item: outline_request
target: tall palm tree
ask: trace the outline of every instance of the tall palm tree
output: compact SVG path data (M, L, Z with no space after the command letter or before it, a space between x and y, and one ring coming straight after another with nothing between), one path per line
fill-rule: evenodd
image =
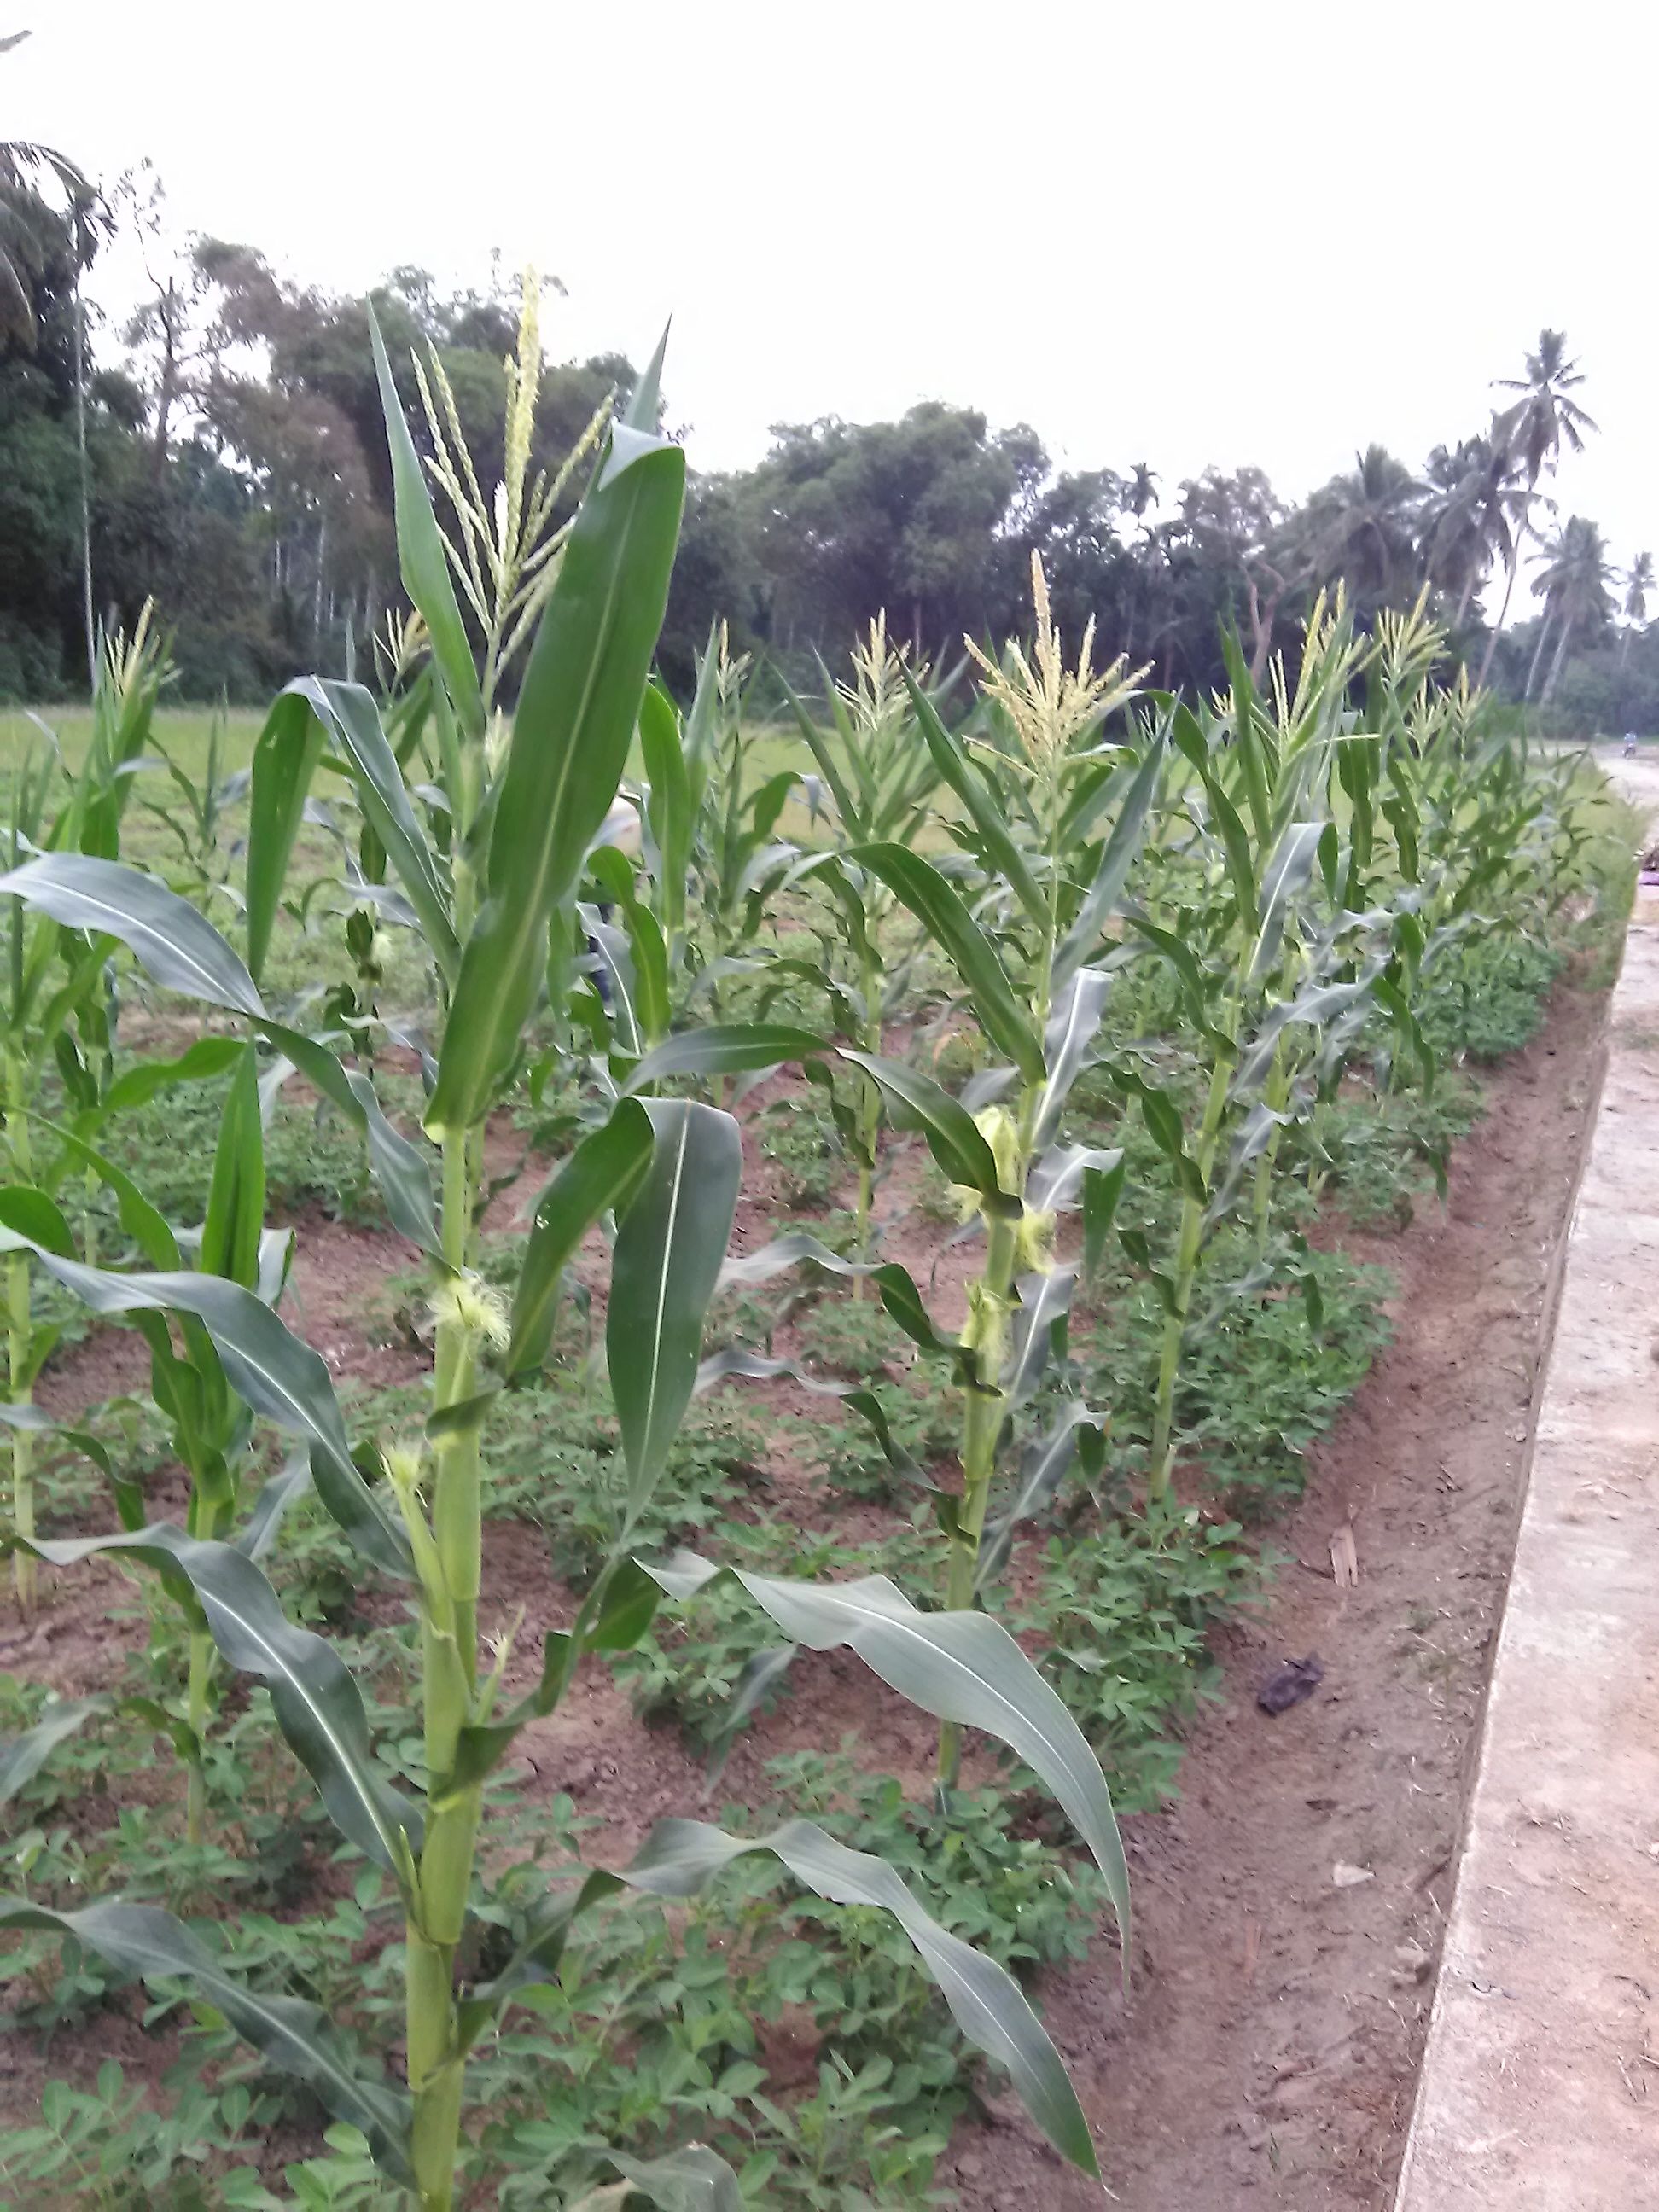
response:
M36 333L31 277L38 276L49 254L48 210L40 186L56 183L65 204L74 268L76 418L81 489L83 617L90 689L97 689L97 647L93 604L90 521L90 477L86 434L86 334L81 274L110 228L107 211L79 167L55 150L33 141L0 140L0 341L13 336L32 349ZM26 29L0 37L0 55L15 50L30 33Z
M1375 443L1356 456L1355 470L1334 479L1310 501L1309 521L1312 533L1311 552L1318 566L1332 579L1344 578L1356 595L1373 605L1389 604L1407 590L1415 591L1418 522L1425 489L1409 470L1383 447Z
M1533 508L1541 476L1556 469L1564 444L1574 453L1583 451L1586 433L1594 433L1599 427L1571 395L1585 380L1575 361L1568 358L1565 334L1547 328L1541 331L1537 349L1528 355L1522 378L1498 380L1499 387L1521 395L1494 418L1494 435L1505 449L1525 489L1519 528L1513 534L1503 602L1483 659L1478 682L1485 684L1506 617L1525 539L1533 535Z
M1479 433L1452 447L1438 447L1431 456L1426 470L1429 489L1420 555L1424 574L1441 591L1457 593L1455 627L1462 628L1473 598L1496 560L1509 561L1517 505L1514 465L1502 441L1488 433Z
M1541 573L1534 587L1543 592L1545 611L1527 681L1525 696L1530 698L1541 659L1546 638L1553 632L1556 646L1541 696L1541 703L1547 704L1553 697L1573 635L1588 623L1600 624L1608 617L1613 573L1605 541L1598 527L1588 519L1573 515L1540 548Z
M1620 665L1623 669L1634 629L1646 623L1648 596L1656 585L1654 556L1649 550L1638 553L1620 580L1625 588L1621 608L1626 625L1621 640Z
M1123 505L1137 520L1156 502L1158 488L1158 478L1150 465L1145 462L1133 464L1131 477L1124 494Z

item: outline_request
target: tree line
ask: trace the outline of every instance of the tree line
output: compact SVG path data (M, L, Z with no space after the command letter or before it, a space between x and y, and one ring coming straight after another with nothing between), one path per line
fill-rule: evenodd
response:
M1646 622L1654 563L1642 552L1618 568L1595 522L1559 512L1551 490L1559 459L1595 432L1565 338L1547 329L1480 426L1412 466L1376 443L1304 501L1283 500L1261 469L1214 470L1165 486L1151 465L1058 471L1030 426L993 427L981 410L930 400L892 422L781 423L753 469L693 477L660 659L670 682L685 684L713 621L793 674L834 655L880 610L920 654L956 658L961 639L1017 632L1031 554L1040 553L1061 629L1076 636L1091 615L1103 643L1166 686L1205 690L1222 681L1221 630L1237 630L1256 670L1294 635L1316 592L1341 580L1362 625L1426 593L1465 665L1502 692L1597 721L1659 728L1659 642ZM176 244L153 170L102 191L49 149L0 143L0 698L42 701L84 687L89 633L159 602L185 696L258 701L295 672L360 661L397 595L391 483L368 337L368 301L286 278L256 249L200 235ZM449 295L411 265L394 270L372 295L417 443L435 451L413 356L436 357L454 437L478 460L500 453L521 279ZM550 475L635 370L621 353L546 366L532 462ZM147 284L125 318L98 331L86 305L87 273L119 226L141 245ZM1523 576L1542 594L1541 612L1510 623Z

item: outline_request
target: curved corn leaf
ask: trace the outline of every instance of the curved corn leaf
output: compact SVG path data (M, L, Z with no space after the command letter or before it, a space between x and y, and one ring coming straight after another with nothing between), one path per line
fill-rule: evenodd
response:
M1044 1035L1043 1049L1046 1079L1039 1103L1032 1143L1036 1149L1045 1149L1056 1136L1065 1103L1099 1026L1112 981L1110 974L1093 968L1080 968L1071 976L1059 994Z
M889 843L858 846L846 857L878 877L917 917L945 954L969 993L986 1033L1003 1054L1019 1066L1029 1083L1040 1083L1044 1077L1043 1043L1017 1001L1000 958L956 890L926 859L901 844Z
M1310 879L1326 824L1317 822L1293 822L1285 828L1271 856L1262 876L1260 924L1249 971L1249 981L1255 982L1271 968L1276 958L1291 902Z
M145 1104L168 1089L185 1083L212 1079L228 1072L236 1062L242 1047L236 1038L212 1036L199 1037L172 1061L142 1062L126 1069L116 1078L93 1114L76 1116L76 1133L85 1137L106 1118Z
M763 1838L746 1840L698 1820L671 1820L659 1822L622 1876L629 1886L667 1899L691 1896L734 1860L760 1850L775 1856L800 1885L836 1903L880 1908L893 1915L939 1986L965 2038L1009 2071L1022 2101L1048 2138L1073 2163L1092 2175L1099 2171L1086 2121L1063 2063L1011 1974L939 1925L885 1860L852 1850L807 1820L790 1821Z
M852 1262L823 1245L806 1231L794 1231L750 1254L730 1259L722 1269L719 1287L758 1285L798 1266L808 1265L845 1279L872 1279L888 1314L925 1354L952 1362L964 1387L979 1388L975 1353L955 1338L945 1336L936 1328L911 1275L899 1262ZM733 1364L723 1371L745 1371Z
M17 1736L0 1744L0 1807L8 1802L33 1778L58 1746L79 1731L89 1718L109 1709L109 1699L98 1696L75 1699L49 1698L34 1724Z
M115 937L126 945L155 982L236 1013L261 1017L264 1010L247 969L217 930L194 907L152 878L118 863L72 854L52 853L0 875L0 891L15 896L67 927Z
M642 1101L653 1134L653 1158L617 1224L606 1323L606 1344L612 1395L630 1478L629 1520L638 1517L653 1490L695 1387L704 1320L725 1260L741 1176L742 1148L737 1122L726 1113L690 1101Z
M302 698L351 766L363 817L379 839L419 920L425 941L446 981L453 985L461 957L453 915L453 892L411 806L401 769L387 739L372 694L361 685L307 676L289 684L287 692Z
M1077 1270L1071 1267L1054 1267L1047 1272L1024 1278L1018 1285L1022 1303L1016 1315L1009 1363L1001 1387L1010 1411L1021 1406L1035 1393L1066 1321L1077 1281Z
M319 2007L300 1999L263 1994L226 1972L198 1936L172 1914L159 1907L107 1902L62 1912L22 1899L0 1899L0 1929L44 1929L72 1937L118 1970L152 1983L185 1979L274 2065L306 2083L334 2116L359 2128L368 2136L375 2158L392 2178L412 2187L407 2098L388 2083L360 2072L356 2054Z
M980 1729L1009 1746L1047 1784L1090 1848L1103 1874L1127 1950L1130 1924L1127 1868L1106 1783L1094 1754L1066 1708L1001 1624L983 1613L963 1609L923 1614L884 1576L833 1584L799 1583L720 1566L691 1553L677 1552L661 1563L640 1562L671 1596L684 1600L724 1571L733 1576L793 1642L814 1649L850 1648L889 1686L936 1717Z
M197 1261L198 1272L222 1277L251 1289L258 1287L266 1188L264 1153L255 1046L250 1042L242 1047L240 1067L229 1087L222 1111Z
M313 1487L308 1454L302 1448L290 1455L281 1470L264 1483L244 1523L232 1540L233 1547L256 1562L268 1552L290 1506Z
M588 849L612 801L627 757L662 617L678 538L684 481L684 454L665 440L618 424L573 527L526 667L507 764L501 776L484 874L484 901L464 951L426 1121L434 1136L479 1121L511 1063L544 968L549 917L573 892Z
M1025 857L1015 842L1000 804L974 768L958 740L947 729L908 667L901 670L922 735L943 780L967 808L984 850L988 872L1006 879L1033 921L1045 926L1048 917L1048 902Z
M420 1836L420 1812L381 1779L375 1765L363 1703L351 1674L324 1638L290 1624L263 1571L240 1551L224 1543L195 1539L165 1522L116 1535L78 1540L13 1541L46 1562L62 1568L92 1556L131 1558L161 1572L173 1587L186 1583L224 1660L233 1668L265 1681L283 1734L313 1777L336 1824L350 1841L399 1877Z
M1150 737L1145 755L1124 797L1111 832L1105 843L1095 877L1074 922L1055 951L1052 976L1056 986L1066 982L1094 953L1109 921L1119 905L1130 871L1144 843L1146 821L1164 767L1166 744L1161 731Z
M994 1154L970 1114L935 1081L906 1065L843 1047L836 1057L869 1074L889 1099L921 1129L934 1158L952 1182L978 1192L982 1206L994 1214L1017 1218L1024 1208L1019 1195L1001 1189Z
M1075 1454L1080 1428L1103 1426L1102 1417L1079 1401L1069 1401L1053 1425L1029 1446L1021 1459L1018 1485L1006 1510L986 1526L974 1575L975 1590L983 1589L1000 1575L1011 1553L1015 1528L1042 1511L1056 1494Z
M391 458L399 571L405 592L423 619L444 683L465 731L476 739L483 736L486 715L474 658L456 597L447 555L422 468L397 391L373 305L368 309L370 335Z
M326 1364L253 1292L220 1278L191 1273L115 1273L67 1260L25 1238L48 1271L94 1310L104 1314L167 1312L192 1315L204 1324L231 1386L253 1411L307 1442L319 1498L365 1557L396 1575L410 1572L409 1540L394 1507L366 1483L354 1462Z
M647 1053L630 1073L624 1088L626 1094L645 1091L667 1078L683 1075L723 1075L752 1071L830 1053L833 1048L825 1037L793 1024L757 1022L713 1025L667 1038Z
M266 1018L257 1023L260 1033L327 1099L342 1111L363 1136L372 1170L394 1227L432 1257L442 1259L442 1243L434 1205L431 1175L427 1158L394 1127L385 1115L369 1078L360 1071L347 1068L331 1048L316 1039Z
M790 1360L769 1358L733 1346L710 1356L699 1368L695 1395L700 1395L732 1376L762 1380L786 1377L811 1394L836 1398L863 1419L871 1430L890 1466L904 1479L927 1490L934 1488L921 1465L893 1435L885 1411L875 1392L865 1385L813 1376ZM946 1346L951 1352L960 1352L960 1346Z
M737 2177L726 2162L705 2146L696 2143L651 2160L638 2160L611 2152L605 2154L608 2162L623 2175L632 2190L648 2198L661 2212L745 2212L744 2200Z
M638 722L641 754L648 782L647 816L658 849L657 886L663 930L671 947L677 944L685 925L687 876L690 863L695 823L693 797L678 714L667 697L653 684L647 686L641 702Z
M474 1988L457 2006L457 2039L462 2051L468 2050L518 1990L556 1978L571 1926L592 1905L616 1893L624 1886L617 1875L593 1870L577 1888L546 1895L531 1909L506 1963L490 1980Z
M539 1365L547 1354L562 1272L592 1224L610 1208L625 1209L653 1158L655 1135L650 1115L638 1101L623 1101L603 1126L585 1138L538 1200L513 1302L510 1339L503 1365L509 1378Z
M1033 1164L1028 1177L1027 1193L1030 1204L1037 1212L1056 1212L1074 1208L1081 1200L1085 1203L1090 1174L1121 1176L1125 1157L1121 1150L1075 1145L1052 1148Z
M325 744L324 731L304 701L284 692L273 702L255 744L252 772L245 893L248 969L256 981L261 975L311 784Z

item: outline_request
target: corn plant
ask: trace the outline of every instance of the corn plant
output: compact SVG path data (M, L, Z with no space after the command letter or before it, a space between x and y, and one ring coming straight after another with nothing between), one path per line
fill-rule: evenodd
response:
M92 1293L108 1306L197 1317L244 1404L305 1443L319 1498L368 1561L410 1584L419 1619L426 1788L422 1800L379 1778L357 1685L325 1639L295 1628L246 1553L164 1523L32 1551L59 1565L96 1553L153 1568L189 1592L224 1664L268 1681L276 1720L345 1837L390 1875L404 1904L407 2088L364 2069L316 2007L249 1988L170 1915L115 1902L58 1914L21 1901L0 1909L0 1925L58 1927L136 1974L188 1979L242 2033L368 2135L385 2172L434 2212L452 2205L464 2143L467 2057L522 1988L556 1972L571 1926L599 1899L627 1887L659 1898L690 1895L741 1854L766 1850L821 1895L890 1911L939 1984L964 2034L1008 2067L1037 2121L1068 2158L1095 2171L1088 2129L1059 2059L1012 1978L939 1928L891 1869L799 1820L755 1839L688 1820L661 1822L628 1866L550 1893L526 1917L506 1966L480 1985L462 1972L486 1783L526 1722L556 1708L584 1658L633 1644L664 1595L688 1599L722 1571L690 1554L643 1565L632 1543L696 1382L702 1318L719 1278L742 1172L738 1126L720 1109L654 1094L647 1053L605 1120L582 1138L544 1190L523 1244L510 1310L483 1285L474 1267L484 1121L511 1084L549 968L549 945L616 791L639 715L677 542L684 460L656 430L656 362L611 430L540 604L512 724L494 721L415 450L380 354L404 580L433 641L432 713L450 776L447 853L427 835L367 690L309 679L278 701L255 755L247 893L249 965L202 915L153 880L104 860L45 855L0 877L0 890L70 932L94 927L122 939L155 981L225 1010L292 1062L362 1128L393 1219L428 1255L438 1334L425 1432L386 1448L379 1480L359 1466L325 1364L252 1290L191 1272L99 1273ZM480 1554L488 1425L496 1392L544 1364L564 1266L600 1219L614 1219L605 1328L610 1382L628 1475L611 1551L568 1626L549 1632L530 1687L509 1696L510 1627L487 1652ZM326 747L345 768L420 927L441 986L441 1027L423 1122L431 1152L387 1124L367 1078L270 1012L258 984L308 783ZM1101 1863L1125 1917L1122 1854L1101 1771L1074 1723L1007 1632L984 1614L921 1613L882 1577L824 1586L741 1573L742 1586L797 1641L851 1649L883 1679L947 1723L982 1727L1012 1747L1054 1791ZM696 2148L659 2161L611 2160L635 2188L665 2204L736 2185L714 2154ZM1019 1206L969 1115L944 1100L938 1139L1001 1213ZM483 624L486 661L512 645L510 624Z
M888 642L884 611L870 623L867 638L852 653L852 682L823 680L830 727L821 727L792 693L789 702L832 805L843 849L811 854L793 867L786 883L809 884L822 894L823 963L818 970L804 963L808 983L827 993L838 1030L866 1054L882 1054L884 1024L899 1007L910 963L890 962L888 927L894 896L879 874L861 868L845 848L889 843L911 845L927 817L940 772L923 739L906 688L906 651ZM871 1257L871 1213L882 1109L880 1085L866 1076L855 1083L853 1105L836 1115L857 1172L853 1250L861 1261ZM866 1278L854 1279L853 1296L863 1298ZM918 684L927 683L927 670L913 671Z
M960 1492L938 1501L947 1537L946 1617L971 1618L987 1565L1001 1563L1010 1528L1052 1495L1085 1426L1099 1427L1103 1415L1073 1406L1039 1448L988 1552L988 1522L1000 1450L1012 1440L1012 1418L1034 1395L1066 1313L1079 1271L1054 1261L1056 1215L1084 1206L1091 1243L1103 1238L1121 1183L1121 1153L1062 1141L1066 1101L1100 1024L1110 975L1090 963L1103 951L1145 829L1161 770L1162 736L1152 732L1142 750L1099 738L1100 724L1130 694L1121 663L1094 672L1091 631L1070 669L1051 622L1041 565L1033 564L1038 629L1035 666L1015 647L1004 666L981 660L1000 722L982 757L972 756L947 729L913 675L905 678L911 707L937 773L962 805L954 832L980 866L995 917L988 930L938 867L892 838L853 846L842 858L911 912L949 967L961 1006L1005 1064L976 1086L979 1116L918 1070L782 1025L712 1030L670 1042L641 1063L641 1079L791 1057L869 1080L926 1141L985 1232L986 1258L959 1334L939 1329L908 1272L896 1263L844 1262L802 1236L789 1237L733 1267L732 1279L750 1282L800 1262L875 1284L885 1308L924 1354L945 1364L961 1396L963 1441ZM912 1480L921 1473L896 1451L878 1398L863 1389L844 1395ZM940 1780L948 1788L958 1771L959 1731L949 1715L941 1731ZM729 1355L721 1372L778 1372L778 1364Z
M100 1120L113 1073L115 1005L106 971L112 939L67 939L52 920L14 908L9 920L9 956L3 1001L5 1132L11 1172L25 1186L35 1180L35 1133L40 1089L50 1072L58 1077L83 1129ZM150 742L155 708L170 670L147 603L131 639L119 631L102 642L88 752L78 774L68 771L54 741L36 758L26 758L12 776L5 856L13 866L33 850L114 856L137 769ZM29 1256L19 1250L6 1261L7 1348L12 1470L11 1524L25 1538L34 1530L33 1425L27 1413L34 1379L57 1339L33 1324ZM33 1565L24 1551L14 1559L14 1583L20 1603L28 1606L33 1584Z

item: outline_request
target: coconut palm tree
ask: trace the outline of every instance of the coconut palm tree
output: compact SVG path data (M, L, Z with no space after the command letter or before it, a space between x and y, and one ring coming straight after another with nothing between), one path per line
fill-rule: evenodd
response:
M1541 704L1550 703L1573 635L1588 625L1599 625L1608 617L1613 574L1606 544L1599 528L1588 519L1573 515L1547 540L1537 556L1542 568L1534 589L1541 589L1545 601L1544 614L1528 677L1524 696L1530 699L1547 638L1553 632L1556 646L1541 695Z
M80 168L62 154L33 141L0 140L0 340L14 336L32 348L36 332L31 278L37 276L48 257L51 216L40 187L55 183L63 196L73 256L74 276L76 414L81 488L83 618L90 689L96 690L98 651L93 606L90 515L90 477L86 436L86 337L81 274L111 227L107 210ZM25 29L0 37L0 55L15 50L30 33Z
M1310 501L1308 514L1311 553L1317 566L1331 579L1343 578L1360 601L1380 606L1415 592L1418 524L1425 489L1418 478L1382 445L1373 444L1357 456L1355 470L1333 479Z
M1541 476L1556 469L1563 444L1574 453L1583 452L1586 435L1599 427L1571 395L1585 380L1575 361L1568 358L1565 334L1547 328L1541 331L1537 349L1528 355L1522 378L1498 380L1499 388L1521 395L1494 417L1494 435L1505 449L1525 490L1521 522L1513 537L1502 606L1483 659L1479 681L1484 684L1506 617L1524 542L1533 532L1533 508Z
M33 142L0 139L0 336L16 335L31 343L35 331L30 276L38 272L46 248L40 222L44 208L40 185L55 180L70 204L90 197L87 179L75 164L52 149ZM0 55L13 51L29 35L27 30L0 37Z
M1622 671L1634 630L1646 623L1648 596L1656 585L1654 557L1650 551L1638 552L1630 567L1620 579L1624 589L1621 610L1626 624L1621 641L1620 663Z
M1439 447L1431 455L1426 471L1430 489L1419 552L1425 575L1442 592L1456 593L1455 627L1462 629L1472 599L1496 560L1508 562L1519 504L1513 460L1501 441L1488 433L1479 433L1451 447Z

